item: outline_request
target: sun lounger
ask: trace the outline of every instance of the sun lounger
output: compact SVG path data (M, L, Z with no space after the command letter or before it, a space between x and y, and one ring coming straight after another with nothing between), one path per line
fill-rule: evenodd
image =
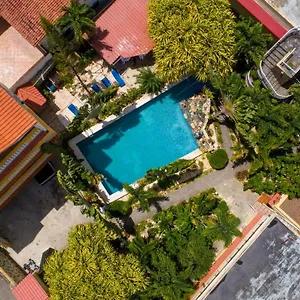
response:
M111 73L114 77L118 83L120 87L121 87L125 86L125 82L124 81L121 77L118 71L114 69L111 71Z
M45 85L48 90L53 93L54 92L56 91L56 87L55 86L51 81L47 81Z
M68 107L69 110L77 117L78 117L78 109L75 105L71 103Z
M110 81L105 77L100 81L106 86L104 87L108 87L112 85Z
M97 83L94 83L91 87L94 92L98 93L102 91L100 87Z

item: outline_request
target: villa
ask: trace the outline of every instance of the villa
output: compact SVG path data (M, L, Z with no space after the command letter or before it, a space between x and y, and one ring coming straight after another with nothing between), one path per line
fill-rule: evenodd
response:
M0 175L0 209L2 209L22 188L50 159L51 155L43 153L40 148L43 143L53 140L57 134L37 116L22 102L20 98L15 95L5 86L0 84L0 105L1 109L0 116Z

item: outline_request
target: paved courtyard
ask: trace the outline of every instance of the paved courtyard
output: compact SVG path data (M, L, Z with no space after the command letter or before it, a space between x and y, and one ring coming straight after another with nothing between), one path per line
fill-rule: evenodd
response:
M12 246L8 250L10 254L21 266L31 258L39 265L43 252L50 247L59 250L66 246L68 233L71 227L75 226L76 224L88 222L89 220L81 214L79 207L75 207L71 202L67 202L64 198L65 193L59 185L55 177L41 187L34 179L29 183L22 190L0 213L0 225L4 235L12 242Z
M166 209L171 206L176 205L188 199L193 196L211 188L215 188L218 194L226 201L232 212L234 214L241 219L240 229L243 229L256 214L255 210L252 208L258 206L256 201L259 195L250 191L243 191L243 184L237 181L234 174L241 168L246 168L243 166L236 168L232 168L232 164L230 161L225 169L218 171L214 171L186 185L179 189L168 194L168 200L159 203L160 209ZM145 213L135 210L131 215L132 221L136 224L151 217L157 212L157 208L151 205L151 210L149 213ZM231 148L231 142L228 129L224 126L221 126L223 141L223 147L227 153L230 158L232 153Z

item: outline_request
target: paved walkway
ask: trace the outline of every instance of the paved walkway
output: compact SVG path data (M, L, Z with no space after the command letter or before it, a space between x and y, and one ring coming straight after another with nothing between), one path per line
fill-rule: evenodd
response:
M171 192L168 196L168 200L166 201L159 202L159 206L163 210L187 200L191 197L204 191L211 188L215 188L218 193L227 203L233 213L241 219L241 229L248 224L248 222L257 214L249 207L254 205L258 196L257 194L250 191L243 191L243 184L237 181L234 175L238 169L238 168L233 169L230 161L225 169L218 171L214 171L190 183L175 191ZM151 217L157 213L157 208L152 205L149 213L144 213L137 210L134 210L130 217L131 217L134 223L137 224ZM221 130L223 139L223 147L227 153L230 158L232 153L231 146L231 140L228 128L225 126L221 126ZM238 167L242 168L243 166Z

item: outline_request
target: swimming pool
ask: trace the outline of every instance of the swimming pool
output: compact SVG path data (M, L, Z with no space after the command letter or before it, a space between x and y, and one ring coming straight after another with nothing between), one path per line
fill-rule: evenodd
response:
M179 101L190 97L201 89L202 84L191 78L189 78L147 103L131 112L82 141L77 144L83 155L95 172L103 174L105 179L102 183L110 195L122 189L123 183L132 183L144 176L147 170L156 167L160 167L178 159L198 148L197 143L187 122L180 107Z

